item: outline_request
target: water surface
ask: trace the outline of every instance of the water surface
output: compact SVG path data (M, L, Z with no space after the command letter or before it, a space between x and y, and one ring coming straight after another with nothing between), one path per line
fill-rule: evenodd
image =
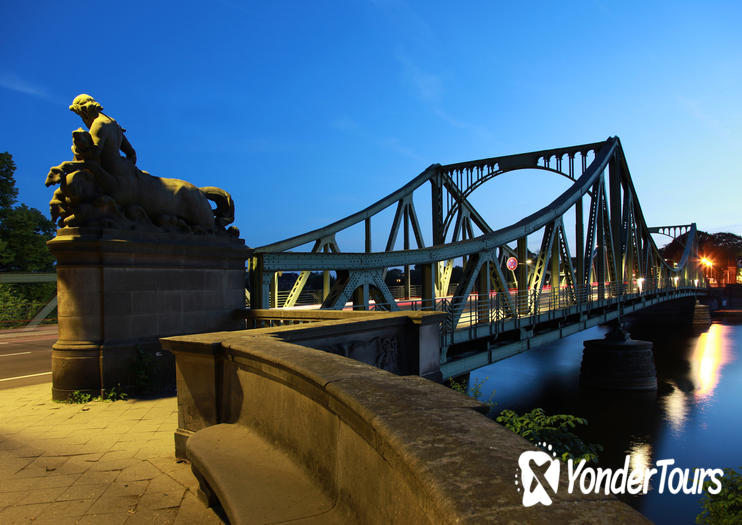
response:
M587 441L600 444L605 448L600 457L600 466L618 468L623 466L625 455L630 454L633 467L646 465L652 467L658 459L672 458L677 460L673 468L717 468L742 467L742 381L742 325L716 323L699 336L673 336L669 334L653 334L659 388L658 392L632 392L589 390L578 387L583 340L602 338L606 331L606 327L596 327L549 345L543 346L470 373L470 384L481 383L482 399L493 398L496 412L508 408L523 412L540 406L549 413L564 413L577 415L588 419L589 427L583 434ZM700 496L664 493L660 495L655 488L646 495L622 497L657 524L693 523L700 510Z

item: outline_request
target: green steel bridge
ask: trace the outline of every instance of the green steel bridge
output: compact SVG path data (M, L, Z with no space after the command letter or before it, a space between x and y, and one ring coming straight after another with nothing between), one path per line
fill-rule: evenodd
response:
M250 265L251 308L295 308L312 272L324 272L320 309L416 309L446 312L441 332L441 369L444 377L460 374L544 343L658 303L705 293L706 282L699 267L695 224L647 227L618 136L600 142L445 165L433 164L401 188L363 210L319 229L255 249ZM529 169L544 170L569 179L573 184L544 208L504 228L493 230L470 201L473 191L504 173ZM673 264L662 259L651 234L685 237L685 249L680 261ZM388 208L396 210L382 250L372 247L372 226ZM432 244L426 246L415 202L431 202ZM350 229L363 235L364 252L343 252L337 234L346 235ZM384 280L391 268L404 268L404 290L397 299ZM278 294L277 274L288 271L301 272L287 295ZM410 266L422 269L422 285L412 292ZM457 261L463 268L463 276L454 287L450 279ZM574 251L568 243L568 228L573 228ZM574 224L567 224L564 216L574 217Z

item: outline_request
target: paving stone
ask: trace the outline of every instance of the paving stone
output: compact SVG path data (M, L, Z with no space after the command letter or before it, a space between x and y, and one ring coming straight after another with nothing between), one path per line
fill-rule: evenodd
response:
M120 525L126 522L131 515L127 512L109 512L111 513L86 514L77 519L76 525Z
M205 507L196 497L193 493L187 492L180 506L178 514L174 525L222 525L222 520L214 513L212 509Z
M195 494L197 493L198 487L198 482L192 472L190 464L185 461L172 458L150 458L148 461L177 482Z
M17 492L0 492L0 510L7 506L16 504L27 495L27 491L19 491Z
M159 509L178 507L182 499L186 489L172 478L165 474L161 474L151 480L149 485L140 500L138 508Z
M150 463L146 461L142 461L137 463L122 470L116 480L118 482L122 482L144 480L150 480L163 474L160 471Z
M37 520L48 519L57 519L69 517L78 517L84 515L88 509L92 506L95 500L93 499L89 499L85 500L63 501L55 502L43 509Z
M35 489L61 487L67 487L73 484L80 475L50 475L50 476L35 478L17 478L13 477L5 479L0 479L0 492L8 492L21 491Z
M93 402L83 405L56 403L50 400L51 386L49 383L0 391L0 524L83 525L155 523L173 523L205 525L222 523L219 517L195 497L198 484L188 464L175 460L173 434L177 427L177 401L174 397L148 400L132 400L112 402Z
M88 512L89 513L93 514L114 513L124 513L135 510L138 502L138 497L135 495L131 495L127 496L108 496L110 497L101 496L91 507Z
M161 509L157 510L147 509L140 510L139 508L132 514L126 522L127 525L169 525L174 524L178 514L178 508Z
M57 498L57 501L80 500L95 500L100 497L107 488L107 485L99 483L95 484L87 483L75 484L70 487L65 489Z
M45 476L50 473L55 471L65 463L68 461L69 457L62 457L52 456L53 457L43 456L38 458L16 473L14 477L18 478L35 477Z
M43 504L21 505L6 507L0 514L0 522L4 525L12 525L21 524L26 525L36 518L44 509L50 505L48 502Z
M30 490L26 492L26 496L18 503L22 505L53 502L59 496L67 489L64 487L54 487L56 488L51 488Z

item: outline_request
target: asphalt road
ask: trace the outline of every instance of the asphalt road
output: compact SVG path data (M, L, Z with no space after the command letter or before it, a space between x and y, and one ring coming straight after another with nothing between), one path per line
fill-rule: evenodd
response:
M51 382L51 348L57 337L57 325L51 325L28 330L24 329L6 330L0 331L0 390L47 382Z

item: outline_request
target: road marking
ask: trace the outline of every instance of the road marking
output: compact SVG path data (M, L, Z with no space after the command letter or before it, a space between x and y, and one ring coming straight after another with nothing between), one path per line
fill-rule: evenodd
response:
M0 379L0 382L26 378L52 374L51 370L48 372L40 373L27 375L8 378Z
M29 354L32 352L20 352L20 353L2 354L0 354L0 357L10 356L23 355Z

